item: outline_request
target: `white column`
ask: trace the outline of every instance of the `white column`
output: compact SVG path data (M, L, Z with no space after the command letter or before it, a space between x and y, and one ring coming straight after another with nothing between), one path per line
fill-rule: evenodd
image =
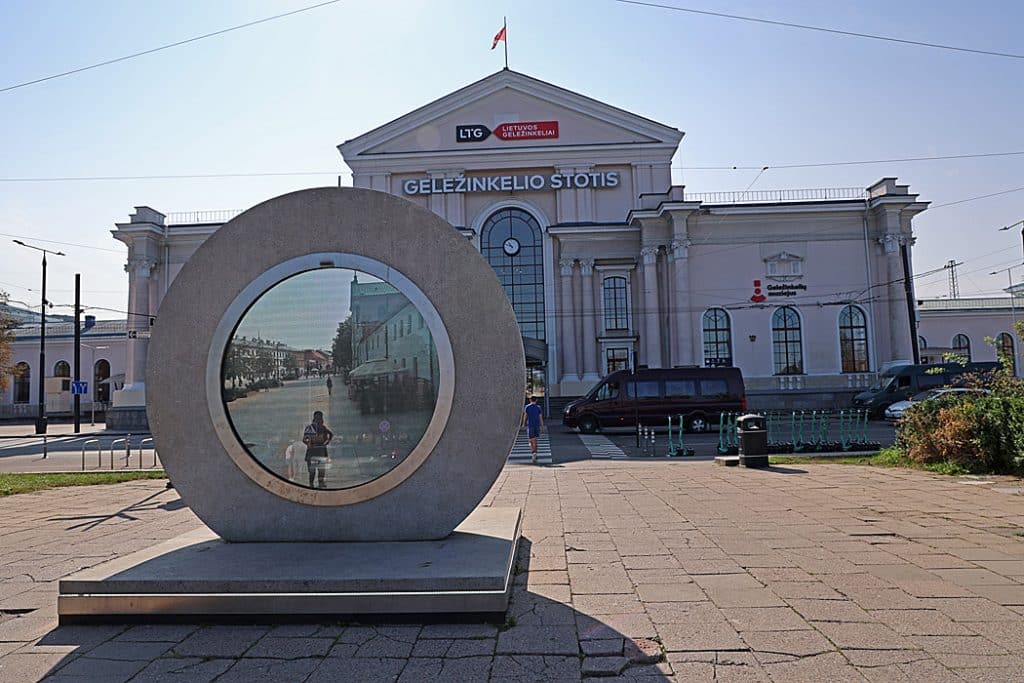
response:
M658 368L663 367L659 321L660 317L658 298L657 258L658 246L646 246L641 249L641 254L643 266L643 343L645 351L645 358L647 366L651 368Z
M595 303L593 270L594 266L594 259L580 259L580 268L582 283L582 312L583 332L582 336L583 354L583 382L595 382L601 378L598 373L597 354L597 319Z
M903 280L904 276L901 248L906 239L902 234L890 232L878 241L883 245L886 258L890 318L889 323L891 360L913 360L913 351L911 347L912 337L910 330L909 314ZM898 217L896 223L898 228Z
M561 382L575 382L579 381L578 367L576 355L576 344L574 332L574 318L575 308L573 304L572 283L574 268L574 259L560 259L561 306L559 313L561 320L562 369L563 373Z
M693 336L692 323L694 315L690 293L688 265L688 248L691 242L686 238L674 240L671 244L671 252L674 268L674 289L676 310L674 312L675 326L674 333L676 344L677 355L672 364L680 365L694 365L699 356L692 344Z
M115 405L145 405L145 373L148 345L150 306L151 274L156 264L156 260L143 256L132 256L124 268L129 274L129 311L127 317L127 325L129 336L126 347L126 375L124 388L115 395Z

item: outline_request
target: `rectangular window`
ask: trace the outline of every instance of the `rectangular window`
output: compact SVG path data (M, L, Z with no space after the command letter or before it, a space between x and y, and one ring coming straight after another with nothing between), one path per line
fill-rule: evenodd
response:
M610 348L606 350L606 360L607 374L620 370L624 370L628 369L629 357L629 350L626 348Z
M625 277L606 277L602 284L603 299L604 326L606 330L628 330L627 299L627 283Z
M632 398L635 397L641 399L652 399L661 398L660 382L657 380L642 380L636 383L632 381L628 382L628 396ZM634 388L638 384L638 394L635 393Z
M695 380L665 380L665 392L666 398L691 398L697 394L696 385Z
M709 398L724 398L728 396L728 386L726 381L722 379L706 379L700 381L701 396Z

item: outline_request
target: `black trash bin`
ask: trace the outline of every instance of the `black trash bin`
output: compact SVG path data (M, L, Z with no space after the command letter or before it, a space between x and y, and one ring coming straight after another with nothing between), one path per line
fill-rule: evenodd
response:
M749 414L737 418L737 429L739 464L747 467L760 468L765 468L769 466L768 457L768 437L765 417L757 414Z

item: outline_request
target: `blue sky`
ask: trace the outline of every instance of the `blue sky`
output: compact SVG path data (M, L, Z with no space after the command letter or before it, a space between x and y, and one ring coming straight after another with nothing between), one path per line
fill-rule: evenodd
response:
M38 255L9 243L9 234L74 243L91 247L58 246L69 255L50 260L49 298L60 305L72 302L73 273L83 273L84 302L92 307L126 308L125 250L109 232L139 204L169 211L241 209L289 190L348 181L336 145L503 67L501 49L488 50L504 14L508 16L510 67L686 131L674 166L770 165L1024 150L1024 59L996 58L769 26L599 0L494 2L352 0L80 74L1 93L0 244L5 244L0 286L15 300L38 301ZM123 0L7 0L0 5L0 88L312 4L313 0L165 0L140 3ZM667 4L997 51L1023 53L1018 28L1024 24L1024 4L1010 0L967 3L950 1L862 2L663 0ZM1022 262L1020 231L998 232L999 227L1024 219L1024 191L927 211L916 220L915 271L922 272L959 259L961 295L999 295L1007 276L988 272ZM927 201L940 204L1024 186L1024 156L784 170L770 169L758 178L752 189L867 186L883 176L897 176ZM269 178L50 182L9 182L12 178L322 171L324 175ZM758 172L679 170L674 179L693 191L744 190ZM917 280L919 297L946 294L942 273Z

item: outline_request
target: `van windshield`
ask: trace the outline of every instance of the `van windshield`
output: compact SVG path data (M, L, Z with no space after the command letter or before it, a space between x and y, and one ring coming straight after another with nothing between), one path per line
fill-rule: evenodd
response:
M619 386L618 382L605 382L599 386L590 394L589 398L596 400L610 400L618 397L619 393Z
M881 392L887 389L890 384L894 381L894 377L884 375L868 388L869 391L875 393Z

